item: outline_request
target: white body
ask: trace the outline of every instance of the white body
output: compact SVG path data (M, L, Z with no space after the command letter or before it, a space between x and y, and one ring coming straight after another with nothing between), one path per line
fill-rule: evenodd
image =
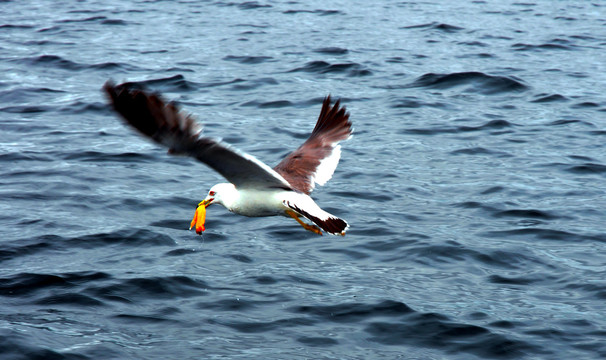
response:
M323 210L315 203L311 197L305 194L294 191L289 191L281 189L237 189L232 183L221 183L212 187L206 200L209 204L218 203L222 205L230 211L240 215L252 217L258 217L282 215L287 217L286 210L293 210L285 204L289 203L295 204L302 210L320 219L326 219L333 216Z

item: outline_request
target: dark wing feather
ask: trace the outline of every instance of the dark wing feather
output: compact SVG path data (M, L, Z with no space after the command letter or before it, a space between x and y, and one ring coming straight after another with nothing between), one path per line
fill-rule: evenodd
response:
M349 138L352 133L351 123L345 107L341 107L338 99L334 105L330 105L330 95L324 99L321 112L315 127L310 136L299 148L285 157L274 169L292 185L295 189L308 194L314 189L315 183L322 185L329 180L337 166L340 155L340 147L338 143ZM331 157L331 161L323 162Z
M169 148L169 153L189 155L208 165L223 176L237 187L242 188L280 188L291 189L290 185L284 178L271 168L254 157L231 147L215 139L200 136L201 129L195 120L191 116L182 114L174 104L170 103L166 104L158 95L147 93L139 88L133 83L127 83L115 86L111 82L107 82L104 86L115 110L125 119L127 123L152 140Z

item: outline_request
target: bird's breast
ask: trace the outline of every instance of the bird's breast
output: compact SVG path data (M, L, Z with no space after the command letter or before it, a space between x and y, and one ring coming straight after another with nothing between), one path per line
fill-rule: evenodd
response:
M240 215L255 217L281 215L286 208L283 204L284 194L287 191L281 190L240 190L237 199L227 208L231 211Z

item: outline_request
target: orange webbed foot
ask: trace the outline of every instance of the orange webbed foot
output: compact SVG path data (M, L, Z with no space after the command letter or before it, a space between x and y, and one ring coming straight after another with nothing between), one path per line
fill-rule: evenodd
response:
M295 212L291 210L286 210L285 213L297 221L303 228L316 234L321 236L323 235L322 231L318 226L314 225L310 225L303 222Z

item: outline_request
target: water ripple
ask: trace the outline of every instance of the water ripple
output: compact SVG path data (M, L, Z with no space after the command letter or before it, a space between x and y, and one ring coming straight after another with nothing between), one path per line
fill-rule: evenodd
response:
M290 70L290 72L305 72L321 74L334 73L345 73L349 76L363 76L372 75L372 72L360 64L356 63L339 63L331 64L324 61L320 60L309 62L303 66Z
M440 74L430 73L422 75L409 85L411 87L423 87L435 89L448 89L453 87L466 85L470 86L464 91L471 92L476 92L489 95L507 92L517 92L527 90L529 87L522 82L522 80L511 77L491 75L479 72L460 72L458 73Z
M0 357L15 359L120 359L263 358L511 358L602 358L606 356L604 259L605 249L603 181L606 169L604 150L605 73L601 61L606 46L602 3L539 0L531 2L361 2L333 8L322 2L202 1L80 2L53 2L51 9L30 1L0 1L9 11L0 12L0 115L0 185L0 265ZM181 103L186 112L196 113L208 132L253 153L275 161L305 141L328 93L348 108L356 134L342 145L341 161L331 181L311 194L322 208L346 219L352 226L346 237L318 237L285 217L247 218L213 206L203 236L187 230L196 203L222 176L188 159L170 157L138 138L117 119L100 89L106 80L127 81Z

